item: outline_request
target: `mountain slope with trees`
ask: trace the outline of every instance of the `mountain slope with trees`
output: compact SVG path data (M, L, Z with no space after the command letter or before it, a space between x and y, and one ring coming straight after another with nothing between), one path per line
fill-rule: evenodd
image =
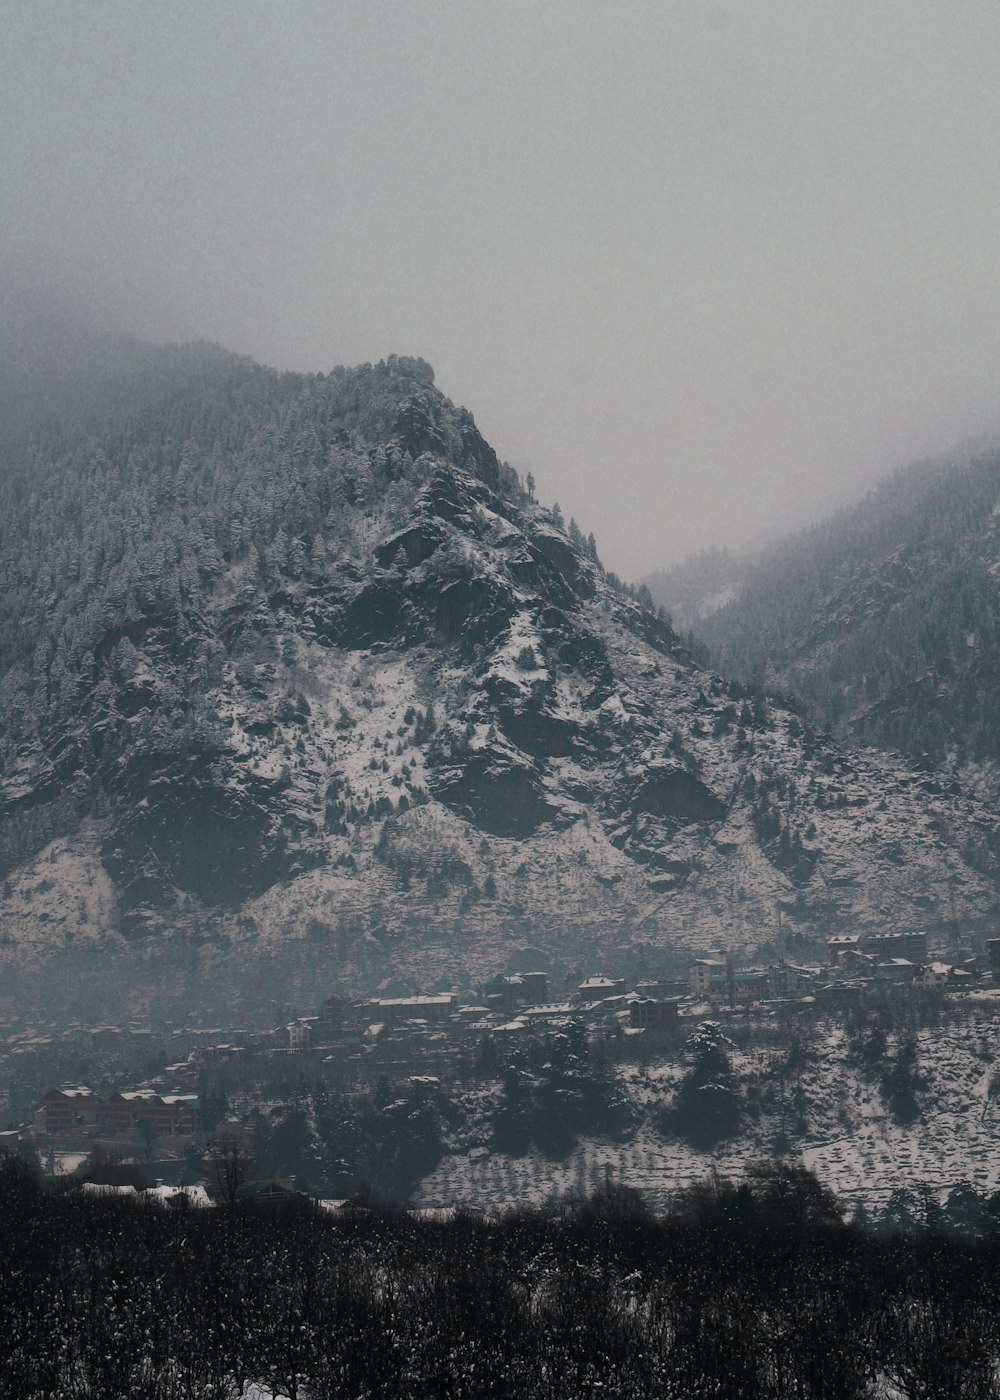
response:
M8 958L172 937L228 949L241 969L302 939L347 976L395 965L420 980L492 972L505 945L529 940L553 953L603 961L614 948L751 945L853 924L926 924L941 916L942 889L964 920L993 918L1000 833L992 810L893 757L843 750L754 689L704 672L668 624L599 565L593 540L540 505L479 434L471 415L441 395L425 362L400 358L324 375L280 374L210 346L156 351L141 394L110 399L79 434L50 424L4 454L0 508L0 802L0 934Z
M725 674L798 695L816 724L867 742L897 749L935 764L995 763L1000 757L1000 729L995 720L1000 679L1000 448L993 446L947 460L921 464L893 476L861 503L800 535L773 546L751 561L720 555L693 561L689 579L685 566L647 581L661 604L679 598L716 666Z

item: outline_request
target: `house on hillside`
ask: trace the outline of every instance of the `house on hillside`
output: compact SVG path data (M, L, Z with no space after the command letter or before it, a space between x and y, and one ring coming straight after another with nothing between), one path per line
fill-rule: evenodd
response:
M769 975L766 970L754 970L729 971L709 978L707 995L711 1005L722 1005L743 1006L767 999L770 994Z
M852 956L857 954L860 950L860 934L838 934L827 940L827 960L831 967L844 966L844 955Z
M538 971L506 975L499 974L488 981L482 988L483 998L489 1007L509 1013L517 1007L544 1004L548 998L548 974Z
M329 1045L341 1039L357 1026L358 1018L352 1005L346 998L338 994L333 994L324 999L315 1022L314 1043Z
M922 970L921 979L925 987L940 990L967 987L976 980L971 971L966 968L937 961L926 964Z
M708 998L710 982L712 978L724 977L726 972L726 963L724 959L718 958L705 958L694 961L689 971L689 982L691 994L700 999Z
M793 998L811 994L820 974L820 969L784 962L767 968L768 998L777 999Z
M653 1036L666 1034L677 1029L680 997L668 998L636 997L628 1002L629 1024L630 1029L644 1030L650 1032Z
M112 1026L104 1026L91 1029L91 1044L93 1049L110 1050L119 1048L123 1040L123 1033L120 1028Z
M884 962L877 963L875 970L876 982L896 984L913 984L920 970L917 964L903 957L893 957Z
M392 1026L412 1019L439 1022L447 1020L458 1000L454 992L435 995L422 995L404 998L393 998L373 999L370 1003L370 1021Z
M626 989L625 978L612 978L600 973L587 978L577 987L576 994L578 1000L584 1002L601 1002L613 997L624 995Z
M862 951L877 958L878 962L883 963L895 959L904 959L923 964L926 960L927 935L925 931L863 935L859 945Z
M288 1048L293 1051L299 1051L307 1049L313 1040L319 1017L301 1017L290 1023L285 1028Z

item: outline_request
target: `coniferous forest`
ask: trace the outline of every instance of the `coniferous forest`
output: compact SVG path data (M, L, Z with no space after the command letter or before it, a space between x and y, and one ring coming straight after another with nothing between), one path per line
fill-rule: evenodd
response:
M411 452L401 445L370 456L360 445L391 422L413 453L448 443L459 456L485 448L465 413L442 419L432 392L433 372L423 361L404 359L323 376L279 374L210 345L175 350L137 347L93 394L89 414L57 412L0 444L0 696L4 722L0 736L0 775L12 770L20 745L46 745L56 729L77 733L83 719L98 717L100 753L77 753L77 739L65 740L48 790L5 824L0 839L0 874L71 825L93 797L93 765L107 769L118 752L114 722L115 698L136 657L135 643L156 627L169 629L173 658L204 687L219 669L221 654L198 621L202 600L231 562L306 575L324 567L328 551L342 552L354 509L388 496L387 511L401 511L417 491ZM203 753L210 751L218 719L176 687L130 728L128 750L176 748L180 732ZM505 471L490 453L497 481Z
M724 673L794 692L817 724L866 743L895 748L934 764L995 761L1000 751L995 702L1000 653L1000 600L996 572L1000 454L994 445L946 459L919 463L893 474L862 501L795 536L774 543L754 557L740 559L717 550L648 579L653 596L695 627L714 665Z
M578 1400L582 1397L772 1400L844 1400L901 1395L971 1400L995 1396L1000 1343L1000 1221L990 1209L962 1222L928 1214L905 1233L877 1233L843 1221L837 1203L804 1169L767 1164L738 1187L715 1180L681 1194L668 1217L650 1216L634 1193L610 1183L586 1200L564 1201L543 1214L513 1211L498 1220L461 1212L430 1220L368 1202L334 1215L294 1201L279 1210L223 1201L216 1210L136 1205L133 1199L44 1190L25 1162L0 1161L0 1220L5 1246L0 1263L0 1369L4 1395L92 1400L234 1400L254 1385L292 1400L374 1397Z

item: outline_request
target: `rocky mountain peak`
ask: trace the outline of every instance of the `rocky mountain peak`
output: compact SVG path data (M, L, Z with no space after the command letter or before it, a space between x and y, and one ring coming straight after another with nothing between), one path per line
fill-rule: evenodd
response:
M284 376L225 357L192 388L43 457L29 454L6 473L2 543L4 672L0 922L12 957L86 941L207 936L244 951L316 938L346 970L405 956L410 970L491 970L505 942L525 939L574 960L609 945L683 949L811 936L846 925L933 921L944 885L967 919L983 921L995 910L996 818L962 791L945 791L897 758L843 749L755 690L700 670L668 625L611 582L580 535L533 501L480 435L471 416L441 395L425 362L400 358L324 376Z

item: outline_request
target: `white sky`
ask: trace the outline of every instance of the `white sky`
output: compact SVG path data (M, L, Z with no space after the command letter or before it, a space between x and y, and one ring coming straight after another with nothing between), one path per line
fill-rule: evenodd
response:
M468 406L499 453L536 476L540 495L595 532L605 563L632 578L702 546L737 543L823 514L892 466L1000 425L1000 4L995 0L489 0L129 0L0 0L0 250L8 277L42 277L73 288L129 329L161 338L212 338L280 367L323 368L406 352L429 358L445 393Z

